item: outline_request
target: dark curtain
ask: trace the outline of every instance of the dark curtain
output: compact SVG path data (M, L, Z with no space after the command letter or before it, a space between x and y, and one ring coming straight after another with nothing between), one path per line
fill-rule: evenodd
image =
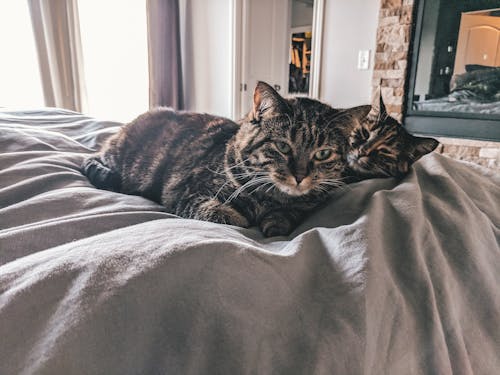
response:
M149 103L150 107L167 106L177 109L184 108L183 97L180 33L179 16L179 4L178 0L147 0L148 34L149 62L149 83L150 87L149 96Z

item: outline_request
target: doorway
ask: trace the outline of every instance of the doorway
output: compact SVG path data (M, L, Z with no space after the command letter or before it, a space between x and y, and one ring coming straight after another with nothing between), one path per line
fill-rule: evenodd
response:
M246 115L251 108L253 100L253 91L257 81L265 81L283 96L306 96L317 98L319 93L319 79L324 0L238 0L234 2L233 17L233 48L234 52L233 67L233 116L236 120Z

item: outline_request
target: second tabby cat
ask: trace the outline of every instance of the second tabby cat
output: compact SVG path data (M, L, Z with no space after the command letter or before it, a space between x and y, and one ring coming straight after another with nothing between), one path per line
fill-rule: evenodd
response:
M344 172L345 176L357 180L378 177L398 177L406 174L412 164L426 154L430 153L438 146L439 142L432 138L414 136L408 133L399 122L388 114L381 94L379 92L378 116L369 116L355 125L349 137L349 145L346 155L347 167Z

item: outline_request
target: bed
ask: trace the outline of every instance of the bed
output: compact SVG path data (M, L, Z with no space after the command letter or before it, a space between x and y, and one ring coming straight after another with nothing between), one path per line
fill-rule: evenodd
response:
M337 191L334 196L287 237L264 238L257 230L177 218L145 198L95 189L79 171L82 160L121 125L64 110L47 108L36 111L0 111L0 374L462 374L497 374L500 368L500 176L493 171L432 153L421 159L404 179L376 179L359 182Z
M450 94L442 97L431 99L418 101L413 104L413 109L425 111L435 111L439 112L444 111L496 115L500 115L500 67L493 67L471 64L465 66L465 72L461 74L457 74L452 77L450 84Z

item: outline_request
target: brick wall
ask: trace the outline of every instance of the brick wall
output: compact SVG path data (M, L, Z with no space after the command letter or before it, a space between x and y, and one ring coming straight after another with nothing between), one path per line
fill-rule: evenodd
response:
M389 113L396 118L401 119L402 115L406 74L408 65L408 53L411 35L411 28L414 0L381 0L381 7L379 13L379 24L377 32L375 59L373 77L373 93L377 92L378 87L380 87ZM471 161L488 167L500 170L500 142L486 142L446 138L439 138L441 144L436 151L454 158Z

